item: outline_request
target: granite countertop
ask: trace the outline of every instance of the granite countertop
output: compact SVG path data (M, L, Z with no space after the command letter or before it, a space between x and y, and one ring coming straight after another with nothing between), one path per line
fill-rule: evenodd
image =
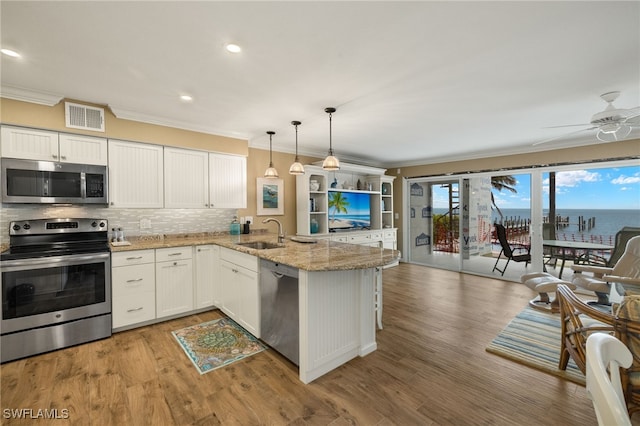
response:
M198 234L172 235L148 237L134 237L130 239L131 245L123 246L115 246L111 248L112 252L212 244L232 249L279 263L289 265L303 270L314 271L346 270L363 269L382 266L393 263L399 260L400 254L397 250L386 249L336 242L320 239L315 243L300 243L287 238L282 247L269 249L256 249L238 245L238 243L261 241L277 243L277 235L273 233L263 233L235 235L221 234Z

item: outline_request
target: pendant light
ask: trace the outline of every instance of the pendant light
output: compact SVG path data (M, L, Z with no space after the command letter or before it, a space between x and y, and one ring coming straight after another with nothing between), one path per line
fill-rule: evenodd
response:
M304 166L299 162L298 153L298 126L302 123L299 121L292 121L291 124L295 126L296 137L295 142L295 148L296 146L295 154L295 158L294 163L290 166L289 173L293 175L301 175L305 174Z
M324 170L333 171L340 169L340 164L338 159L333 155L332 144L332 115L336 110L336 108L330 107L325 108L325 112L329 114L329 137L330 145L329 149L328 156L324 159L322 167Z
M274 178L274 179L279 177L278 174L277 170L273 167L272 156L272 136L276 133L273 131L268 131L265 133L269 134L269 159L270 157L269 165L268 169L265 172L264 177L267 178Z

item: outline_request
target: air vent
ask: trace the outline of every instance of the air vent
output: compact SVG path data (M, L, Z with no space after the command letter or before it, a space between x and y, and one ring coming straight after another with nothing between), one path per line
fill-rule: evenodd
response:
M104 109L78 104L67 102L65 102L65 109L66 127L70 128L88 130L104 132Z

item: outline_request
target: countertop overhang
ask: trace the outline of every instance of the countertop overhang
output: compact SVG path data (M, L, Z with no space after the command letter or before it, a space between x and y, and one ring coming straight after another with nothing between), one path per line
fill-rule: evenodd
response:
M242 252L275 262L291 266L308 271L320 271L364 269L384 266L397 262L400 257L400 251L331 241L319 238L316 243L304 243L293 241L287 238L280 248L258 249L243 246L238 243L261 241L272 243L277 243L277 234L267 233L233 235L225 234L197 234L171 235L147 237L134 237L130 239L131 245L110 247L113 252L202 245L213 244Z

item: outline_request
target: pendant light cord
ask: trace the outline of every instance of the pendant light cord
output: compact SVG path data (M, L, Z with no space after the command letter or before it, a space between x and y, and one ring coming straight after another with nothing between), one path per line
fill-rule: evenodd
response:
M332 143L332 114L333 113L329 112L329 116L330 132L330 142L329 155L332 156L333 156Z
M273 167L272 158L272 134L270 134L270 160L269 167Z
M295 162L297 162L299 161L298 154L298 124L295 124L296 141L295 146Z

